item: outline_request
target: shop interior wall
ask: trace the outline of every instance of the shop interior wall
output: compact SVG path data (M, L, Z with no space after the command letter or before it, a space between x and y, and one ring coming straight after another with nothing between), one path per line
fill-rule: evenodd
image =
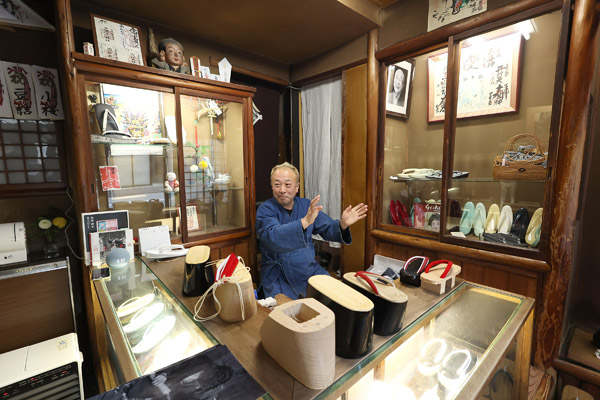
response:
M231 64L268 75L289 82L289 65L285 63L230 47L205 38L198 37L177 29L176 21L165 20L164 24L159 24L139 19L131 15L121 15L105 9L95 7L76 1L71 2L73 24L75 28L75 47L78 52L82 52L82 43L86 41L93 43L90 13L92 13L137 25L141 30L141 39L144 50L148 53L148 28L153 28L156 43L165 38L172 37L180 42L184 47L184 54L188 63L190 55L200 58L202 66L210 66L210 57L219 60L225 56ZM211 73L218 73L218 68L211 66ZM168 18L168 10L165 10L165 17ZM217 31L214 37L218 37Z
M460 119L457 124L454 170L469 171L473 177L491 177L494 157L503 153L506 142L513 135L527 132L539 137L546 152L548 143L554 78L556 64L553 56L557 54L558 38L560 22L560 12L534 18L538 30L523 46L519 110L515 113ZM409 118L405 119L387 116L385 126L384 157L384 178L397 174L406 168L426 168L441 169L442 162L443 130L443 121L427 123L427 95L428 91L427 68L427 55L416 57L415 74L412 92ZM516 191L523 204L540 199L538 185L517 184ZM490 199L499 197L497 185L478 185L476 193L462 193L472 199ZM398 183L383 179L383 205L387 204L398 195ZM388 214L383 213L382 222L388 223ZM540 124L539 113L545 117Z

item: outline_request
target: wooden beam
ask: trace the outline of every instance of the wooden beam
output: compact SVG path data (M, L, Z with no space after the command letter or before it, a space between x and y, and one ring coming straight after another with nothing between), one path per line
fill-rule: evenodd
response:
M377 213L377 175L378 177L377 154L378 128L380 121L378 121L378 96L380 95L379 68L379 63L375 56L378 46L378 35L379 31L374 29L370 31L368 35L367 70L367 119L366 168L369 172L367 176L366 195L366 200L369 210L366 219L366 247L364 265L370 265L372 261L375 242L370 233L377 225L376 217Z
M238 66L232 65L232 71L237 73L259 79L269 82L277 84L283 86L289 86L289 82L278 78L276 78L266 74ZM214 57L209 57L209 62L210 66L214 67L218 67L219 60L212 58Z
M596 40L599 18L595 10L595 0L576 0L573 14L568 63L560 131L553 196L550 226L549 261L552 270L544 279L542 300L545 305L541 312L537 327L537 346L534 360L536 364L547 368L556 357L560 344L567 291L571 272L577 258L577 245L574 239L578 237L579 227L577 216L580 203L581 178L585 153L586 136L591 124L590 113L597 113L597 109L591 109L591 87L596 69L597 53Z
M511 16L541 5L550 4L558 10L563 2L560 0L524 0L512 3L504 7L470 17L452 24L444 26L419 36L412 39L406 40L376 52L377 59L381 61L392 61L396 57L400 56L408 52L423 48L436 43L446 42L448 37L456 35Z
M456 245L439 241L437 237L433 239L422 237L396 233L377 229L371 231L371 237L398 245L439 252L482 261L502 265L516 267L522 270L527 270L535 273L548 272L551 268L545 261L501 253L495 251L491 251Z

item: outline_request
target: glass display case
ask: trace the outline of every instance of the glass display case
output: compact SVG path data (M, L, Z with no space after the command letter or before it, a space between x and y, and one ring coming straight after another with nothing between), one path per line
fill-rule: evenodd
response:
M505 248L507 252L521 252L532 257L540 257L545 247L543 223L548 201L561 103L560 89L556 77L561 76L559 50L562 13L558 10L485 32L466 33L453 37L451 48L444 47L386 65L386 102L385 130L382 141L383 153L382 211L380 222L387 230L410 231L427 236L438 236L442 241L482 248ZM393 90L392 71L404 65L414 66L405 84L407 107L400 115L389 102L389 96Z
M528 374L533 300L473 284L463 283L457 290L403 328L401 332L386 341L320 394L318 398L327 398L345 393L345 399L380 398L424 399L466 399L495 398L510 399L527 398ZM415 294L408 290L409 303L416 301Z
M240 102L217 100L191 95L180 95L183 132L186 132L183 147L185 176L185 193L188 212L188 232L192 237L202 233L245 227L244 186L244 173L243 164L239 161L244 159L243 138L243 108Z
M181 297L181 276L174 276L178 263L159 263L155 261L145 264L138 258L126 268L113 274L110 282L97 283L100 301L110 301L110 307L103 307L113 343L111 354L122 354L116 365L136 364L131 379L153 370L163 347L169 347L172 339L189 331L192 339L186 353L171 351L172 362L217 343L215 338L229 349L245 368L267 391L274 398L338 398L343 395L345 399L390 398L391 393L402 393L402 399L504 398L508 399L527 398L528 376L533 317L533 299L462 281L448 293L440 296L415 287L398 284L409 299L401 331L391 336L373 335L372 350L364 357L357 359L336 358L334 382L324 390L311 389L297 382L264 351L257 351L261 346L260 329L270 310L258 306L257 314L248 320L230 324L217 319L200 323L192 322L192 311L198 298ZM134 303L151 294L154 304L163 301L167 306L162 318L175 317L175 327L164 339L146 352L136 352L144 340L127 332L136 318L122 314ZM122 339L123 347L119 353L115 338Z
M172 241L196 242L206 236L249 227L248 203L248 129L245 98L231 95L212 94L187 88L160 86L93 77L85 80L85 100L91 147L91 161L93 166L90 170L95 186L94 206L100 211L115 210L128 210L130 223L136 237L138 228L162 225L168 225Z
M169 365L175 362L201 352L217 343L213 336L200 325L195 324L192 317L173 295L164 286L146 265L136 257L125 267L118 269L112 268L111 278L97 281L96 287L100 301L109 311L105 312L107 335L113 344L109 349L109 355L116 370L120 384Z
M142 89L123 85L107 84L95 82L86 82L86 96L92 147L92 154L97 192L97 206L99 211L114 210L128 210L131 227L136 237L138 228L160 225L168 225L172 237L180 237L179 220L179 188L168 182L167 173L174 173L177 177L178 165L177 138L175 123L175 97L173 93Z

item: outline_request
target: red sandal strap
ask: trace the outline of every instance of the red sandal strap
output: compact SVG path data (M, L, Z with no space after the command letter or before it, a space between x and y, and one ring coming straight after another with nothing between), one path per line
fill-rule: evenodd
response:
M431 270L431 268L436 266L440 264L446 263L447 265L443 272L440 276L440 278L445 278L452 268L453 262L448 260L438 260L432 262L428 264L424 272L427 273Z
M379 296L379 292L374 283L368 275L369 274L373 275L380 276L380 275L374 273L363 271L357 271L354 276L357 277L363 278L371 288L376 295Z

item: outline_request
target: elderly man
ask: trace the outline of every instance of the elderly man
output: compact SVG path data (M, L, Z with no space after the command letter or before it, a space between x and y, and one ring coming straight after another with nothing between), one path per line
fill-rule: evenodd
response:
M354 207L348 206L343 212L340 220L334 220L321 211L323 207L318 205L320 198L319 194L311 200L295 196L299 189L299 172L294 166L286 162L274 167L271 172L271 182L273 197L262 204L257 210L256 223L262 257L261 270L261 282L265 297L273 296L282 293L293 299L303 297L306 290L308 278L314 275L328 273L315 260L315 252L312 240L312 234L320 234L325 240L351 244L351 236L349 226L366 217L368 207L362 203Z

